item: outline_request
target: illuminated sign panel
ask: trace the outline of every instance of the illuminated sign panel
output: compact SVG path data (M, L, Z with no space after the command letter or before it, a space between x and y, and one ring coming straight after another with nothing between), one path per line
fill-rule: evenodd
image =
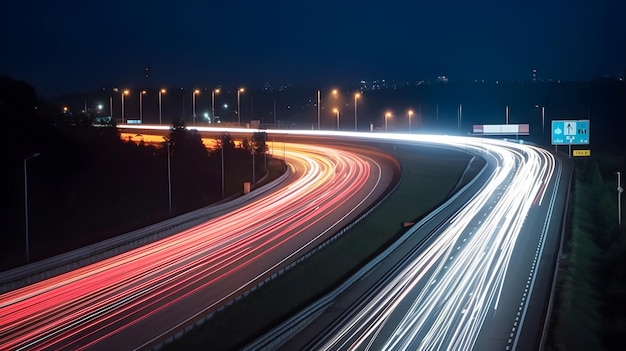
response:
M585 149L587 150L572 150L573 154L573 156L577 157L582 156L590 156L590 154L591 154L589 149Z
M529 135L529 124L495 124L493 125L473 125L473 134L492 135Z
M552 137L552 145L585 145L589 144L589 120L554 120L552 123L552 129L551 133Z

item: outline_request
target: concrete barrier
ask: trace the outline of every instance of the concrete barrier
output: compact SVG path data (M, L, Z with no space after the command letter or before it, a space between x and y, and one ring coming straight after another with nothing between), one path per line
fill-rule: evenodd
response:
M248 193L218 204L207 206L155 224L87 246L52 257L0 273L0 294L62 274L117 255L167 237L204 222L253 199L260 196L279 185L288 178L290 173L288 166L284 174L271 182Z

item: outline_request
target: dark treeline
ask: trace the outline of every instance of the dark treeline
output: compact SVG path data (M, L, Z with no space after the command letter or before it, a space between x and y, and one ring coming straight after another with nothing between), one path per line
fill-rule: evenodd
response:
M215 141L215 145L204 145L198 132L186 129L184 121L176 121L160 146L121 140L115 124L93 127L91 116L86 114L63 114L60 106L49 104L38 97L34 88L28 84L5 77L0 77L0 112L4 125L5 136L2 140L5 155L3 168L5 173L2 189L4 208L2 222L1 271L26 263L26 237L24 170L25 163L27 170L30 261L35 261L109 238L169 218L168 171L167 141L170 145L172 204L173 216L222 200L222 145L225 163L224 197L232 196L242 191L244 182L250 182L252 177L252 153L254 149L256 179L260 179L266 172L263 154L267 149L261 133L255 133L238 146L227 133Z

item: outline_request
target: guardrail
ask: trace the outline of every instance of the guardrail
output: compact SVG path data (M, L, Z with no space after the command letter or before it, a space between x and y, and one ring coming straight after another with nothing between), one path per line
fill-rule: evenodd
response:
M65 273L156 241L180 232L215 217L217 214L240 205L265 193L284 181L290 174L288 166L282 176L244 195L222 203L201 208L167 220L81 248L0 273L0 294L9 291Z
M564 242L566 234L570 197L574 172L574 167L571 168L568 180L568 190L565 203L559 236L559 248L556 257L556 262L552 277L551 289L546 310L538 349L542 351L545 350L548 341L550 328L550 323L552 320L552 314L556 298L555 294L556 292L558 281L561 263L563 256Z

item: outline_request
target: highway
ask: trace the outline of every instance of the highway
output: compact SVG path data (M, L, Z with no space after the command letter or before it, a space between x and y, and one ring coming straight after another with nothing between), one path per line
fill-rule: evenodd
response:
M397 166L390 157L379 152L361 147L356 154L353 150L310 145L276 143L275 154L284 153L290 168L289 184L232 212L165 239L62 275L0 295L0 349L15 350L45 349L100 350L127 349L146 349L221 306L296 259L355 218L387 191Z
M282 346L285 350L536 350L541 332L546 298L549 293L566 191L561 162L544 149L511 142L483 139L447 137L432 138L398 135L398 142L425 142L453 147L481 155L488 161L486 171L453 201L445 205L437 215L405 236L402 243L373 270L365 273L353 286L338 296L325 312L302 331Z

